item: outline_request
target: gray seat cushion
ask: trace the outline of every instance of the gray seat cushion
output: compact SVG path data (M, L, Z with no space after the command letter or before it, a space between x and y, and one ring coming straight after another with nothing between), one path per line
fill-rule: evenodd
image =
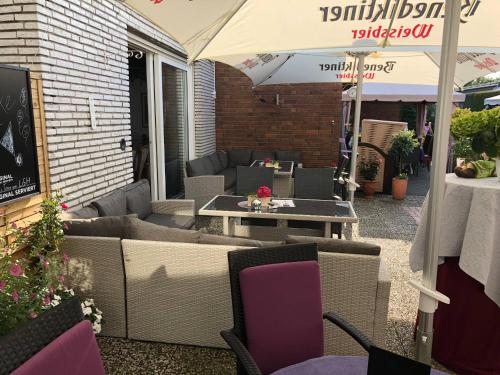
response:
M141 240L158 241L174 242L197 243L201 234L197 231L185 229L171 228L140 220L139 219L129 218L127 223L129 223L127 237L129 239Z
M148 180L141 180L132 184L123 189L125 191L127 208L127 213L133 213L137 214L139 219L143 219L152 214L152 209L150 188Z
M218 151L217 154L219 158L221 165L222 169L225 169L229 167L229 164L228 155L226 152L222 151Z
M174 228L189 229L194 226L195 222L194 217L185 215L178 215L158 214L154 213L143 219L147 222L155 224L162 226Z
M318 251L327 252L343 253L379 256L381 250L380 246L374 244L356 241L343 240L339 239L303 236L293 236L289 235L286 238L286 244L307 243L316 243L318 246Z
M214 169L214 173L216 174L220 172L223 168L221 162L217 153L214 153L207 156L207 157L210 161L211 162Z
M122 189L119 189L114 191L108 195L97 200L92 203L97 209L99 213L99 216L122 216L127 214L127 205L125 193Z
M215 175L215 170L211 161L206 157L195 159L186 162L186 172L188 177L192 177L206 175Z
M199 240L199 243L204 244L227 245L241 246L252 247L257 247L276 246L283 245L283 242L277 241L261 241L252 239L235 237L226 236L201 233Z
M224 190L227 190L233 188L236 184L236 168L227 168L223 170L217 175L223 175L224 177Z
M92 205L90 205L74 211L68 212L64 211L62 214L62 219L64 220L79 219L85 219L94 218L99 216L99 213L96 207Z
M233 168L237 167L238 166L249 166L251 162L252 152L251 150L243 149L235 149L233 150L228 150L229 166Z
M297 164L301 162L301 152L299 151L276 151L276 159L282 161L293 161Z
M260 151L256 150L252 152L252 162L256 160L261 160L270 159L274 160L275 158L276 157L274 152L270 151Z
M89 219L78 219L65 221L66 225L64 231L65 235L76 236L108 237L125 238L126 234L129 216L107 216L105 217L100 217Z

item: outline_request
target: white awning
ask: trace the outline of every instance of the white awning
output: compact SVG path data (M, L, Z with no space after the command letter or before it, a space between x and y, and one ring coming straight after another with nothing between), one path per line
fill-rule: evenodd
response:
M484 101L484 105L496 106L500 105L500 95L496 95L498 96L489 97L491 98L486 98Z

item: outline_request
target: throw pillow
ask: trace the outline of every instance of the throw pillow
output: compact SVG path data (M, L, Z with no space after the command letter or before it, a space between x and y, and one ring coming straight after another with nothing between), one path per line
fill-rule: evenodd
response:
M136 213L139 219L144 219L152 214L151 194L149 184L146 179L146 181L140 181L130 188L125 191L126 198L127 212L130 213Z
M120 189L114 191L108 195L92 203L97 209L99 213L99 216L122 216L127 214L127 205L126 196L124 191Z
M318 251L327 252L343 253L378 256L381 250L380 246L373 244L362 242L328 238L305 236L294 236L290 235L286 237L286 244L308 243L316 243L318 246Z
M126 228L127 230L129 216L107 216L105 217L100 217L88 219L77 219L65 221L65 227L64 231L65 235L78 236L108 237L125 238ZM130 215L130 216L137 217L137 215Z
M184 229L171 228L155 224L132 218L128 218L127 232L125 235L127 239L142 240L156 241L175 242L196 243L198 242L200 235L197 231Z

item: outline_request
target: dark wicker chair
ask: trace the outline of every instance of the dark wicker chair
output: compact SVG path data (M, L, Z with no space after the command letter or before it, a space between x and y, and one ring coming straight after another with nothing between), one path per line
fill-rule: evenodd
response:
M241 166L237 166L236 195L246 195L253 192L255 193L260 186L266 186L272 189L273 188L274 174L274 169L272 168L247 167Z
M233 311L233 317L234 325L233 329L222 331L221 334L224 339L234 351L237 357L237 363L238 375L261 375L262 373L257 364L247 349L247 342L242 294L240 287L240 272L246 268L272 264L293 262L316 261L318 260L317 244L298 244L274 247L232 251L228 253L229 269ZM371 341L354 327L344 320L333 313L324 313L323 318L335 324L346 332L356 340L360 345L368 351L372 345Z

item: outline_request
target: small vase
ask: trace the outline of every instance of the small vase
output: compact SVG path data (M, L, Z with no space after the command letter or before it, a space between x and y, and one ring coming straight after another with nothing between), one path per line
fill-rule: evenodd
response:
M263 197L258 199L262 202L262 207L265 208L267 208L270 202L271 198L272 197Z

